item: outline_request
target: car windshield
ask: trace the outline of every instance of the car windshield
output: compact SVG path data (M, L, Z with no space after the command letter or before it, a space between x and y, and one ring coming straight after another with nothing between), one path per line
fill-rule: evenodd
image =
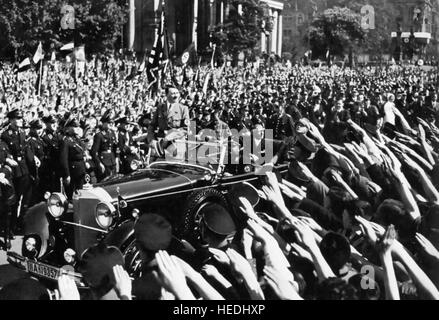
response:
M176 173L184 175L203 175L209 173L216 170L217 165L215 167L208 165L191 164L186 162L156 162L149 167L152 169L156 169L169 170Z

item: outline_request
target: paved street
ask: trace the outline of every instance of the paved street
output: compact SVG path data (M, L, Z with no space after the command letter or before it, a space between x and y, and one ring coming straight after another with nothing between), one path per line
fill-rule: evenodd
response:
M27 274L9 265L6 259L6 252L4 251L0 251L0 287L2 287L8 283L14 280L27 276ZM17 239L13 241L11 251L15 252L20 253L21 249L21 238L16 237L18 238Z

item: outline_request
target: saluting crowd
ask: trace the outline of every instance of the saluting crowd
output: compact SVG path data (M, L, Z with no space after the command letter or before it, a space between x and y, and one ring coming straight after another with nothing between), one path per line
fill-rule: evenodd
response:
M33 71L15 74L11 66L3 66L0 111L3 123L0 146L0 209L6 249L14 234L19 234L23 216L28 208L44 200L45 191L58 192L64 187L69 198L86 183L87 176L93 184L119 174L134 172L133 161L151 157L152 151L167 147L169 130L188 129L190 121L195 121L198 130L209 129L229 138L232 129L249 131L253 136L272 129L275 146L275 157L266 160L265 167L288 164L288 174L283 178L268 170L262 187L258 192L266 212L256 212L248 198L239 198L239 205L246 222L241 225L218 217L206 222L210 238L217 239L202 250L187 239L175 239L173 226L163 217L152 214L141 215L135 226L136 245L142 256L141 272L133 281L124 269L124 258L118 249L103 244L90 248L83 254L78 267L91 289L86 295L80 294L73 280L66 276L60 277L56 298L67 300L89 299L190 300L194 299L293 300L360 300L439 299L439 190L439 127L438 75L437 70L410 66L340 68L335 66L314 67L287 63L249 64L243 67L223 67L212 70L182 66L173 67L174 82L154 92L145 75L129 76L118 60L92 63L79 78L60 66L45 70L45 82L36 90ZM49 299L50 295L42 283L32 279L20 279L0 290L0 298ZM220 225L227 222L227 232L219 232ZM210 81L203 82L207 73L211 72Z

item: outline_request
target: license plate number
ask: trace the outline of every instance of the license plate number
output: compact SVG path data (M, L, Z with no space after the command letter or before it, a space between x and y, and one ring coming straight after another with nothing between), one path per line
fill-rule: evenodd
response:
M48 265L33 261L28 260L27 263L27 272L39 276L49 279L53 280L57 280L60 275L60 269Z

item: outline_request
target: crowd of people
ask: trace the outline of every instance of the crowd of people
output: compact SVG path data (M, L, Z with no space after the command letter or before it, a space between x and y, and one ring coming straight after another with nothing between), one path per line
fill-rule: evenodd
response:
M118 249L101 244L86 250L77 266L91 290L80 294L74 281L67 276L60 276L57 291L52 294L36 279L22 279L5 286L0 292L0 298L54 299L223 300L360 300L439 299L439 190L439 106L437 86L438 72L412 66L346 68L294 66L290 64L252 65L240 68L195 69L176 67L174 73L175 83L154 95L144 76L129 77L116 60L103 63L95 61L79 78L59 66L47 68L43 85L36 90L34 71L14 75L12 67L4 66L0 74L3 85L0 113L3 123L0 147L0 207L5 245L20 231L20 219L29 207L43 200L45 191L58 191L64 185L69 196L84 184L86 174L96 183L116 174L130 173L132 159L150 153L154 141L165 138L168 130L186 128L191 120L196 122L198 130L207 128L223 132L230 129L254 131L272 130L277 152L266 164L288 163L288 175L281 178L273 172L267 172L262 188L258 190L265 212L257 212L247 198L239 198L240 208L247 222L226 236L231 239L201 252L183 238L176 246L172 227L165 218L151 213L141 215L135 225L136 244L142 259L142 273L133 281L124 269L123 257ZM203 82L208 71L212 80Z

